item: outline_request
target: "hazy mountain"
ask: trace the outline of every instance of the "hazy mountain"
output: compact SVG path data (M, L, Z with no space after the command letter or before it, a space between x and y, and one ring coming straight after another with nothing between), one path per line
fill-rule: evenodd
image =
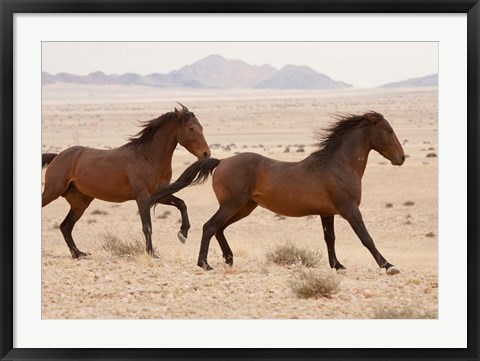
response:
M419 87L438 86L438 73L422 77L412 78L402 81L390 83L383 85L382 87L386 88L403 87Z
M42 85L52 84L56 82L56 80L55 76L45 72L42 72Z
M251 87L257 83L270 78L277 70L269 65L255 66L257 65L251 65L239 60L228 60L218 55L211 55L192 64L183 67L177 71L169 72L169 76L184 80L190 79L209 87L228 88L247 88Z
M145 79L141 75L133 73L125 73L125 74L118 76L117 79L119 83L127 85L139 85L144 83Z
M90 84L96 85L115 84L119 83L116 78L105 74L103 72L97 71L98 72L91 73L85 76L80 76L67 73L60 73L55 76L55 81L65 82L69 83Z
M282 89L331 89L351 87L352 86L340 81L336 81L325 75L317 72L308 66L301 66L287 65L281 69L268 79L255 85L255 88Z
M350 87L350 85L339 81L335 81L323 74L318 73L309 67L288 65L279 70L269 65L251 65L239 60L230 60L217 55L211 55L198 61L167 74L155 73L144 75L132 73L107 75L99 71L83 76L66 73L61 73L54 75L42 72L42 86L58 82L100 85L112 84L135 85L158 87L228 88L259 88L282 89L328 89Z

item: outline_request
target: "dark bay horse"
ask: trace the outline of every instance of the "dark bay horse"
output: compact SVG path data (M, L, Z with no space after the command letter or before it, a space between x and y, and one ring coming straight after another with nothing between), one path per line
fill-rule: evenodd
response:
M198 261L198 265L206 270L212 269L207 262L207 257L210 239L215 235L222 250L223 256L227 264L233 265L233 254L224 235L224 230L233 223L247 216L259 205L281 215L296 217L311 215L320 215L327 247L330 266L338 270L346 268L337 260L335 249L334 216L338 214L347 220L363 244L370 252L380 267L386 269L387 274L395 274L400 271L387 261L378 251L364 224L359 208L361 197L361 183L370 150L375 150L390 161L394 165L402 165L405 160L404 152L392 128L380 113L370 112L362 115L336 115L337 122L332 125L323 136L319 136L319 149L300 162L284 162L271 159L255 153L245 153L221 160L215 159L200 160L188 167L177 181L155 193L151 200L153 204L189 185L204 182L214 170L212 185L220 206L218 210L204 225Z
M74 259L88 255L77 248L72 237L73 227L83 214L94 198L112 202L121 202L132 200L137 202L146 241L146 251L153 256L153 250L151 238L152 232L150 209L150 198L153 192L163 185L167 185L171 181L172 173L171 163L174 150L179 143L199 159L210 157L210 150L203 135L203 128L193 113L182 105L182 109L166 113L155 119L145 122L142 130L121 147L109 150L101 150L78 146L71 147L58 154L48 153L42 155L42 166L49 164L45 174L45 185L42 197L42 208L60 196L64 196L71 207L69 213L59 227ZM182 216L181 230L178 235L182 243L186 239L190 226L185 203L175 196L169 195L159 199L159 203L176 206L180 211Z

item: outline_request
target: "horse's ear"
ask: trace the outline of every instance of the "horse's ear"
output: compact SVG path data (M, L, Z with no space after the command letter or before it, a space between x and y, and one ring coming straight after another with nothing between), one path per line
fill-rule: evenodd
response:
M372 112L368 113L367 113L364 115L366 119L370 121L375 124L381 120L381 117L378 113Z
M178 110L179 109L175 108L175 114L177 118L178 119L184 118L183 117L183 112Z

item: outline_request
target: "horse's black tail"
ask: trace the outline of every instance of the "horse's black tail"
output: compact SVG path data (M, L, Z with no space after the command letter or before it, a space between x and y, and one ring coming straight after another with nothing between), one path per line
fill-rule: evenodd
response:
M48 165L58 154L56 153L42 153L42 168Z
M208 177L218 165L221 160L213 158L207 158L209 159L198 160L187 168L174 183L162 188L151 196L150 201L151 206L155 205L161 199L169 195L173 194L190 185L200 184L206 181Z

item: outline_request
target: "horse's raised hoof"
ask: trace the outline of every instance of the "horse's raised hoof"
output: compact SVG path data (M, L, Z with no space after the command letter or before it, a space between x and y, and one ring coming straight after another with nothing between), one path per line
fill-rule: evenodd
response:
M387 269L386 268L386 273L389 275L395 275L399 273L400 273L400 271L397 267L393 266L392 266Z
M182 231L179 231L177 235L178 235L178 238L182 244L185 244L187 239L187 235L182 233Z

